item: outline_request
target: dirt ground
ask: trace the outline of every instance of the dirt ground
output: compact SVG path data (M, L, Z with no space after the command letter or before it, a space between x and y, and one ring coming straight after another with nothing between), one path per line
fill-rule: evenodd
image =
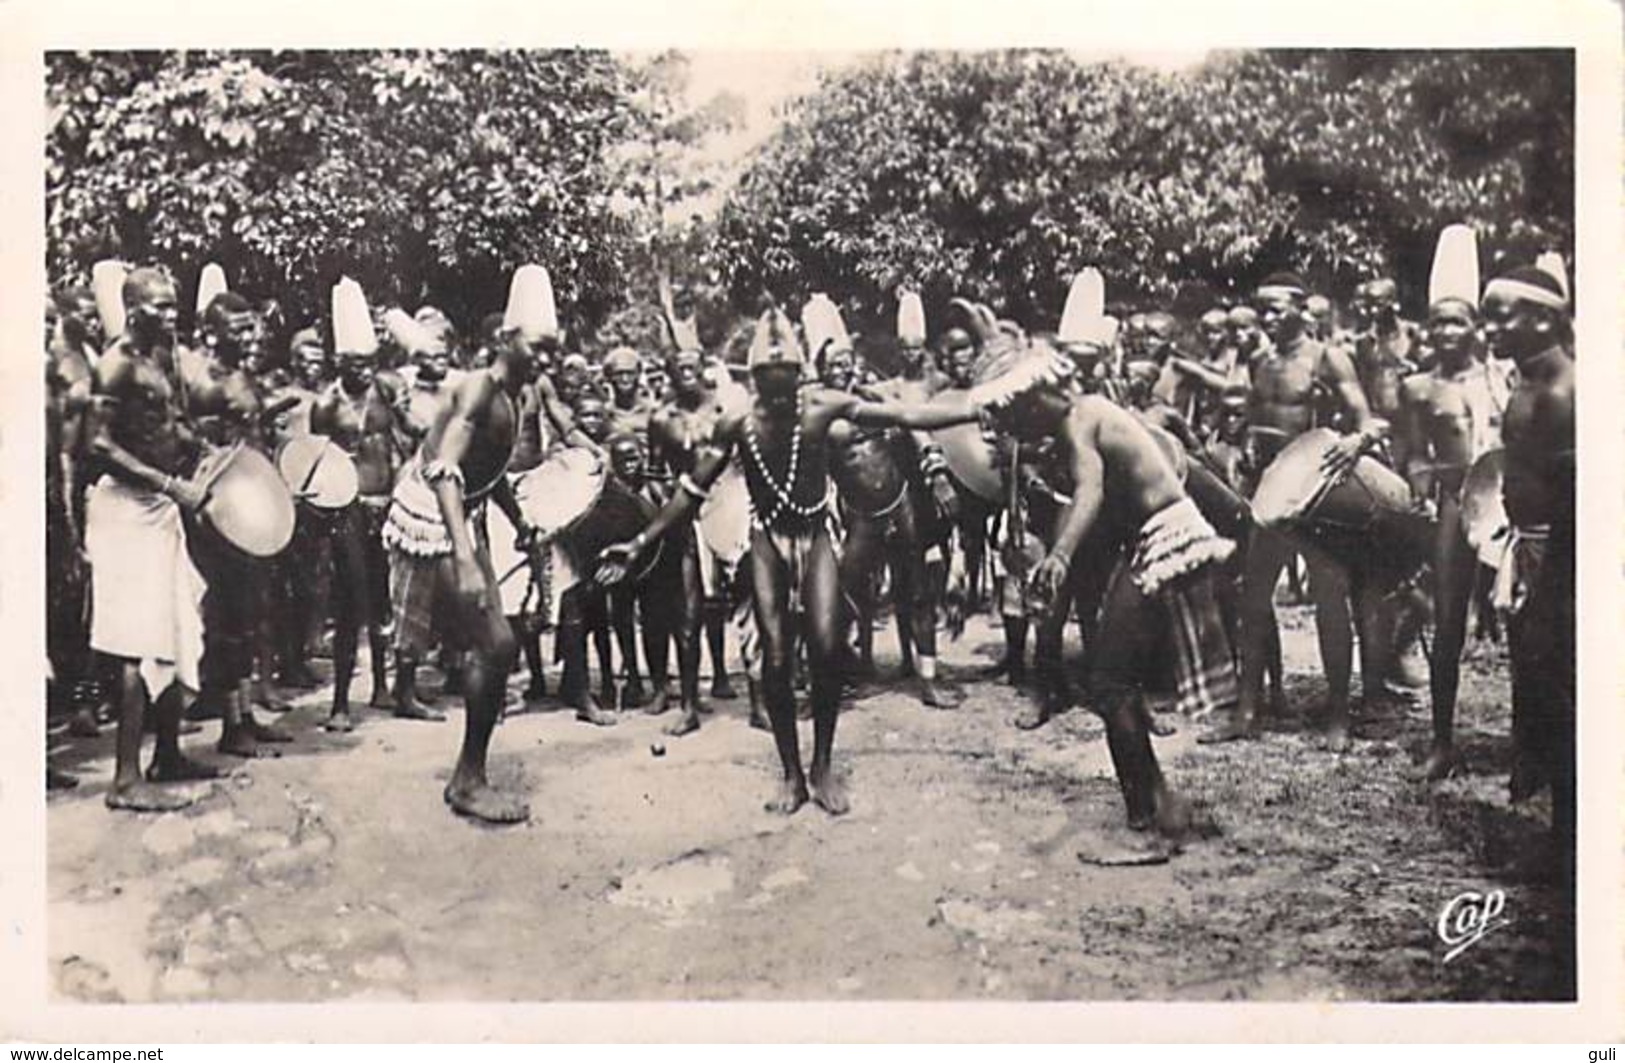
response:
M662 721L629 711L616 728L591 728L550 704L507 718L493 740L495 778L528 794L535 818L526 828L488 829L453 818L439 797L461 734L460 711L448 723L408 723L369 713L353 736L322 733L323 691L302 699L284 721L299 737L283 758L240 765L185 813L154 818L109 812L101 801L111 772L112 728L94 742L52 736L53 758L85 781L48 802L49 964L57 998L88 1001L595 1000L658 999L1376 1000L1528 1000L1572 997L1572 983L1551 944L1569 934L1564 902L1525 867L1540 845L1547 808L1507 806L1508 714L1503 650L1474 643L1464 678L1461 730L1469 771L1431 789L1408 777L1428 734L1424 707L1363 718L1352 754L1319 752L1301 716L1324 692L1305 609L1283 609L1292 715L1256 742L1201 748L1189 720L1157 747L1173 783L1207 805L1221 830L1159 866L1109 869L1080 863L1077 853L1113 836L1124 816L1098 720L1080 707L1033 733L1010 726L1024 695L972 675L1001 648L993 626L980 616L943 657L970 697L958 712L929 711L897 687L854 700L841 718L837 753L854 791L852 814L835 820L811 805L787 819L763 811L777 774L771 739L745 725L745 701L719 702L698 735L665 739ZM1449 964L1434 929L1442 906L1459 892L1504 888L1511 922ZM189 746L205 758L218 725L208 724Z

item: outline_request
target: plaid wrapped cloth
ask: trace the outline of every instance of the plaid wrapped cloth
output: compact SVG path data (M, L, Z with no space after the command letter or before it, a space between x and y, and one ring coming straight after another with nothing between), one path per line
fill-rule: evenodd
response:
M1141 594L1160 603L1165 611L1174 652L1177 710L1195 718L1237 704L1240 695L1232 647L1212 587L1208 566L1228 560L1235 550L1235 544L1218 536L1188 497L1150 516L1141 529L1127 574Z

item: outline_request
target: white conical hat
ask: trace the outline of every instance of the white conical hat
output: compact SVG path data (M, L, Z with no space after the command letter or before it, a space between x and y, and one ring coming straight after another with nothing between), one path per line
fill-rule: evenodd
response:
M513 274L503 322L504 329L517 329L526 340L533 341L559 336L559 326L551 280L546 268L536 264L525 264Z
M395 342L408 354L443 351L444 346L436 335L402 309L392 307L386 311L383 317L384 327Z
M1479 303L1479 266L1475 231L1468 225L1458 223L1447 226L1439 235L1429 279L1428 300L1429 307L1445 299L1459 300L1476 308Z
M1102 339L1105 301L1104 277L1099 270L1091 267L1083 270L1073 278L1061 319L1057 338L1063 343L1096 343L1109 342Z
M775 307L763 313L756 324L748 356L748 368L753 370L761 366L780 363L802 366L805 360L795 336L793 327L783 311Z
M851 343L838 308L824 293L815 293L802 308L801 323L809 356L816 359L827 346L832 346L836 349L850 349Z
M679 351L701 351L701 347L696 318L691 316L683 319L673 319L670 326L673 334L672 338Z
M365 296L359 284L351 278L344 277L333 287L331 298L331 313L335 353L373 354L377 351L378 341Z
M1565 264L1561 253L1554 251L1548 251L1539 255L1536 261L1536 267L1555 279L1561 288L1566 301L1570 298L1570 292Z
M92 287L104 333L110 342L123 332L126 313L123 298L122 288L128 271L124 263L114 260L101 260L94 265L92 271Z
M926 321L922 300L918 293L913 291L902 291L899 296L899 305L897 323L897 337L902 343L917 346L924 345L927 336Z
M214 298L218 295L230 290L223 268L217 263L211 262L206 264L200 274L195 305L196 317L201 318Z

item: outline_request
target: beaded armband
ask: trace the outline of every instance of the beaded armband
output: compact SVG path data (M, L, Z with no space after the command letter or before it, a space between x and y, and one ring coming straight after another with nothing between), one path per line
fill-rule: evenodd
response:
M432 486L442 480L448 479L453 480L457 483L459 490L466 490L464 475L460 467L455 465L450 465L441 460L437 459L424 464L422 471L424 481Z

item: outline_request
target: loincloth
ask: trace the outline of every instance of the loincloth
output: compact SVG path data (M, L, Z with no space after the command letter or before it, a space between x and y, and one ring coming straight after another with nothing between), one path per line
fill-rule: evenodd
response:
M104 476L87 494L85 546L92 569L92 615L90 643L93 650L138 662L150 696L156 699L175 681L193 693L199 689L199 667L203 652L202 604L207 585L191 559L181 509L164 495Z
M1235 551L1235 543L1219 536L1191 499L1186 496L1147 518L1140 530L1130 562L1130 576L1145 595L1152 596L1164 587L1208 565L1227 561Z
M1523 527L1510 526L1504 531L1492 593L1492 603L1496 610L1504 615L1517 615L1527 603L1539 578L1550 541L1551 525L1535 525Z

